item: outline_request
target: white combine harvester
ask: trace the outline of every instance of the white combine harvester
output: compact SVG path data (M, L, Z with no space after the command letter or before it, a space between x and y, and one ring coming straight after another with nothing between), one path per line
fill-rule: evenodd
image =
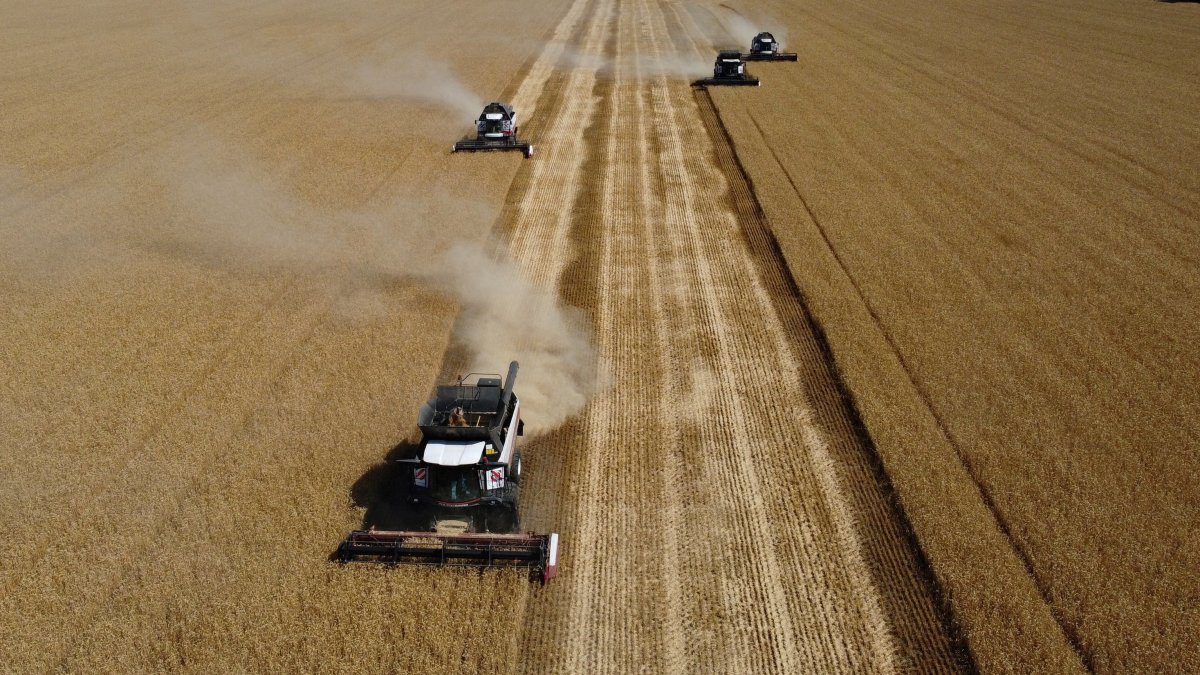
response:
M529 567L543 584L554 577L557 569L558 534L521 533L518 502L521 473L521 455L516 443L523 430L519 400L513 390L519 364L513 361L502 388L499 376L472 374L459 379L457 384L438 386L432 399L422 406L417 420L423 438L414 455L397 460L404 468L398 491L406 494L413 514L424 528L403 531L361 530L352 532L340 546L335 557L342 562L361 561L382 563L475 566L519 565Z
M534 149L531 143L521 140L518 136L519 128L515 111L510 105L499 102L488 103L476 121L476 138L467 137L455 143L452 148L452 152L467 151L495 151L514 150L521 151L527 159L532 157Z

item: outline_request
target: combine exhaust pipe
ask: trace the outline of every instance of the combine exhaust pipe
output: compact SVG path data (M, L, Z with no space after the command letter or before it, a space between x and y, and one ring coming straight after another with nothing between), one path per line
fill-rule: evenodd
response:
M514 360L510 364L505 382L498 412L503 415L510 405L517 373L519 366L518 362Z
M352 532L338 548L335 558L340 562L371 562L390 565L411 564L488 568L502 566L529 567L536 578L545 584L556 576L558 557L558 534L500 534L470 533L443 535L431 532L361 530Z

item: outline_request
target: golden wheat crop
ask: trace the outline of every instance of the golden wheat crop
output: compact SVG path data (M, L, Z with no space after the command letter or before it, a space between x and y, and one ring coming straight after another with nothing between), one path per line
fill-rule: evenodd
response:
M520 158L511 156L447 157L446 149L471 120L410 96L399 76L420 77L411 60L454 43L441 68L473 90L500 97L566 6L548 0L508 35L503 59L479 60L495 49L463 43L459 35L485 32L495 11L513 13L519 3L436 3L417 8L374 3L349 9L308 2L171 8L142 2L58 12L38 3L9 3L0 12L6 66L0 134L3 258L0 268L0 441L0 539L0 670L215 671L236 670L501 672L513 663L516 635L479 628L521 616L528 583L514 575L390 573L336 567L325 558L386 487L365 480L394 444L410 435L416 408L439 372L459 301L386 265L379 251L405 245L394 258L416 269L454 242L480 242L492 224Z

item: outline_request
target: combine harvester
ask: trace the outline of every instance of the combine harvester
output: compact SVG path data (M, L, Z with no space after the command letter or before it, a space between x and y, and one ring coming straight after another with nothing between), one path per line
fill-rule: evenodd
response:
M796 53L781 52L779 44L771 33L766 31L758 33L751 43L751 51L740 55L746 61L797 61L798 57Z
M434 397L422 406L417 422L423 438L414 455L397 461L405 467L399 488L406 494L414 514L423 521L424 529L402 531L362 530L351 532L335 553L337 561L487 567L509 565L530 567L533 577L544 583L554 578L557 570L558 534L521 533L518 505L522 458L515 441L524 432L519 401L513 390L519 363L513 361L502 388L500 376L472 374L459 379L456 384L437 386Z
M713 85L724 86L759 86L759 79L748 75L745 71L745 63L740 52L736 50L721 50L716 58L713 77L694 81L693 86L703 88Z
M465 137L452 146L452 152L467 151L498 151L513 150L522 151L526 158L533 156L533 145L518 138L518 127L516 113L511 106L500 102L493 102L486 105L476 122L476 138Z

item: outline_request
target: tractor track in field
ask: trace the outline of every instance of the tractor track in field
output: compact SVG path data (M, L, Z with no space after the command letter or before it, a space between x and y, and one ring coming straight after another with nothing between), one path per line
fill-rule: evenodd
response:
M580 0L567 16L587 19L558 32L574 36L555 72L518 91L517 100L538 100L539 122L528 127L540 153L515 178L502 225L510 254L539 285L556 286L565 303L581 307L592 322L600 379L607 384L578 419L527 444L526 525L563 532L562 580L532 595L526 610L521 666L528 671L766 671L959 669L928 582L872 457L783 264L707 95L693 93L659 40L669 34L676 52L708 48L690 14L641 0Z

